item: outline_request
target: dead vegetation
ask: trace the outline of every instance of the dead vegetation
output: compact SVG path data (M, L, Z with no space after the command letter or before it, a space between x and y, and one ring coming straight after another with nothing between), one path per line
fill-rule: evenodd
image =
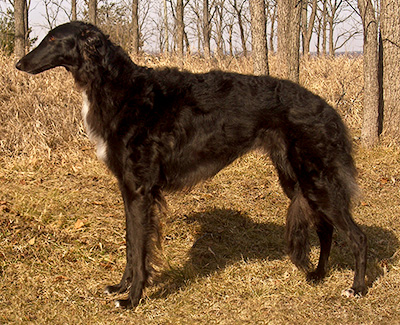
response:
M283 238L287 200L280 189L274 169L268 159L256 153L243 157L212 179L196 187L191 192L168 195L169 211L164 223L164 260L157 283L147 290L144 300L135 311L116 310L112 302L116 297L106 297L102 292L105 285L119 280L125 262L124 221L122 204L115 180L96 159L92 147L85 135L80 115L81 98L68 74L60 68L37 76L30 76L16 71L10 58L0 56L0 323L86 323L184 324L189 322L202 323L387 323L400 321L398 298L400 282L399 244L400 234L400 149L386 145L366 152L358 147L362 108L362 59L358 58L313 59L302 63L301 83L324 98L338 109L350 128L354 139L362 198L355 203L354 216L369 237L368 294L361 299L344 299L340 292L351 284L353 273L353 257L341 235L336 234L330 261L330 270L323 284L310 285L288 259ZM233 58L222 61L208 62L191 56L185 62L187 70L199 72L217 68L251 74L252 65L249 60ZM174 59L142 57L138 61L149 66L175 65ZM313 262L319 257L314 235L312 253ZM271 58L272 75L278 75L275 58Z

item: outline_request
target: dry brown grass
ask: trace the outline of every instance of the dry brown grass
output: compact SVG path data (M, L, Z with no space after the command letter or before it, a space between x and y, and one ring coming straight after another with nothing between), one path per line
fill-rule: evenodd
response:
M292 266L285 253L284 233L285 213L288 203L281 190L274 169L268 159L256 153L243 157L212 179L194 188L191 192L168 195L169 211L164 224L164 263L160 276L161 281L147 290L143 301L135 311L114 310L112 298L104 296L102 290L106 284L118 281L124 266L124 221L122 204L115 180L96 159L93 150L84 133L80 116L81 99L70 76L60 68L34 77L15 71L12 60L0 56L0 323L53 323L57 324L124 323L151 324L221 323L225 324L242 323L400 323L400 309L398 301L400 282L399 244L400 232L400 149L384 146L368 151L357 148L362 108L362 60L345 58L310 60L302 63L301 83L322 96L337 107L351 129L354 136L363 197L354 209L355 217L367 234L370 246L368 272L369 294L361 299L344 299L339 293L350 285L353 275L353 258L342 236L336 234L330 263L331 268L324 283L316 286L309 285L302 274ZM215 68L251 73L251 62L243 59L232 59L211 63L191 57L185 61L186 68L192 71L204 71ZM152 66L175 65L174 59L143 57L138 61ZM314 235L312 257L316 261L318 252ZM270 58L272 74L277 75L274 59Z

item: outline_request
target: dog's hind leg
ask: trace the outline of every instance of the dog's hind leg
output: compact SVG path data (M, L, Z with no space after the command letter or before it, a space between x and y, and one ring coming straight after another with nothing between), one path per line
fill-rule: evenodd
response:
M367 240L365 235L354 221L351 215L349 206L350 202L349 194L345 186L339 181L335 184L334 179L329 183L317 179L311 182L311 176L307 181L305 192L309 203L315 213L323 215L325 220L321 222L317 223L317 231L321 244L321 252L319 264L315 272L310 274L309 278L319 279L324 275L326 262L328 258L331 244L333 226L346 236L347 241L355 257L355 273L352 287L347 291L349 295L362 295L366 293L367 289L365 284L365 280L367 253Z
M306 200L297 186L296 185L294 195L288 209L286 221L286 230L285 235L287 243L289 257L294 264L301 270L306 272L310 269L309 250L309 233L308 235L310 220L310 215L312 212Z
M326 267L331 249L333 230L333 226L322 217L318 220L315 219L318 214L312 210L307 201L303 196L297 185L293 187L289 186L290 181L286 179L278 172L282 186L286 194L292 194L289 196L292 200L288 210L286 228L286 238L288 246L289 256L294 264L301 269L307 272L307 281L317 282L322 280L326 273ZM316 227L316 231L318 235L320 244L320 253L318 265L314 271L309 271L310 263L308 256L309 252L308 229L312 224Z
M353 296L354 295L363 295L367 293L367 288L365 283L365 279L367 258L367 240L366 236L362 231L356 224L351 216L350 211L335 218L334 224L346 237L350 247L352 250L355 257L355 272L353 284L351 288L345 291L345 295Z
M320 245L320 252L319 261L317 267L314 271L307 273L307 280L311 282L318 282L323 279L326 273L326 267L330 253L331 249L333 229L333 226L323 218L319 219L316 225L316 231L319 239Z
M309 255L309 248L308 231L310 220L310 215L312 212L307 202L301 192L297 179L288 159L286 146L282 138L275 135L274 140L270 142L266 149L270 152L270 157L277 171L282 189L287 196L291 201L288 209L286 221L286 229L285 236L287 244L288 253L291 260L298 268L304 271L308 271L310 266Z

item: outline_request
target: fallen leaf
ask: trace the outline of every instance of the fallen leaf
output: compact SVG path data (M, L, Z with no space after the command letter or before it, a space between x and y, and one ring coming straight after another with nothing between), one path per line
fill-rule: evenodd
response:
M383 179L382 177L380 181L381 183L382 184L387 184L389 180L390 179L383 177Z
M34 237L28 241L28 244L32 246L33 245L35 244L35 237Z
M79 229L83 227L84 226L84 222L80 219L78 219L75 224L74 227L75 229Z
M53 281L56 282L62 281L66 281L70 279L69 278L65 276L61 275L59 275L55 277Z

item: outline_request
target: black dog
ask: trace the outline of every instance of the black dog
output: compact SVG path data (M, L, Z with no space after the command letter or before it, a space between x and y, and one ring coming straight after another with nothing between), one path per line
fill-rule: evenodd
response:
M347 130L337 112L322 99L296 84L266 76L260 77L215 71L203 74L195 74L174 69L150 69L135 65L124 51L112 43L97 27L81 22L73 22L60 26L49 32L39 46L20 60L16 65L18 69L35 74L61 65L72 73L77 85L83 92L84 104L82 113L89 136L97 145L97 154L117 177L124 202L126 218L126 268L120 283L106 288L107 293L130 291L128 299L116 301L117 306L130 307L138 304L152 271L154 253L159 244L158 208L163 205L163 191L172 191L192 186L201 180L211 177L240 156L259 147L269 154L277 170L283 190L291 200L287 216L286 235L291 259L295 265L307 272L307 279L316 281L323 278L331 247L333 227L344 233L355 256L355 273L353 287L346 291L350 294L366 294L365 276L367 247L366 237L353 220L350 211L351 196L358 190L355 180L356 170L352 157L352 150ZM310 272L308 237L308 225L315 225L322 249L316 271Z

